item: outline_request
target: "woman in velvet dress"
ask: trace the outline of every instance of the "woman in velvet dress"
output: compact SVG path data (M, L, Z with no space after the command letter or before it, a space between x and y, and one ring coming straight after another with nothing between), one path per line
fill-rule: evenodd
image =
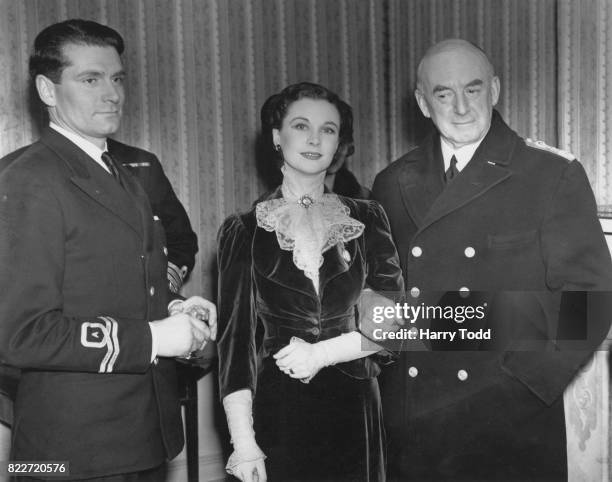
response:
M353 150L351 108L333 93L317 84L301 83L290 86L267 100L262 109L263 130L269 133L283 173L282 185L258 201L251 211L229 217L221 227L218 239L219 293L219 342L220 390L234 448L226 470L244 481L259 480L284 481L300 480L307 481L383 481L385 477L384 444L379 392L376 377L382 364L393 355L369 340L373 340L373 323L356 308L364 296L390 305L392 294L404 292L401 271L385 213L376 202L350 199L324 192L325 172L339 149Z

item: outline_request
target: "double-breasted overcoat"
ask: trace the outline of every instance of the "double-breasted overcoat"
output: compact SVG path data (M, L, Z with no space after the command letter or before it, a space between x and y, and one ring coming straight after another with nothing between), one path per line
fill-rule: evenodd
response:
M492 329L491 340L444 341L428 339L419 332L424 351L404 351L399 363L387 370L381 382L384 409L390 443L390 475L393 480L563 480L567 472L563 391L606 335L610 323L609 301L612 273L610 257L597 217L595 199L582 165L555 150L521 139L494 111L491 128L465 169L450 183L445 186L439 134L435 132L376 177L372 196L381 202L388 215L406 282L407 292L414 305L482 306L486 316L481 320L422 320L415 327L439 331L482 330Z

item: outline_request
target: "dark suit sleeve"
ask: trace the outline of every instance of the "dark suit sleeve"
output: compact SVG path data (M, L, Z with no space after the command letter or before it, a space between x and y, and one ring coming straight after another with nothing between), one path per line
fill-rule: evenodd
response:
M561 395L576 373L589 359L593 351L598 348L608 332L612 318L612 266L609 253L596 212L596 203L585 172L579 161L572 161L567 166L559 182L555 195L551 200L540 234L541 252L546 268L547 287L560 298L559 314L554 313L556 333L551 333L554 343L554 351L543 354L536 351L526 351L510 352L505 355L503 365L506 371L520 380L545 402L550 404Z
M65 232L64 216L69 206L63 206L51 187L62 181L34 175L31 170L18 168L5 170L0 176L0 300L0 361L19 368L92 372L143 372L150 367L151 347L151 332L146 320L117 319L102 313L82 317L80 313L64 313L64 271L68 257L83 256L83 263L87 263L85 251L67 250L75 233ZM98 289L105 289L104 282Z
M218 319L219 331L218 342L220 399L233 392L245 388L255 393L257 373L256 343L255 339L257 320L254 308L251 269L251 237L239 216L232 216L225 221L220 229L218 237Z

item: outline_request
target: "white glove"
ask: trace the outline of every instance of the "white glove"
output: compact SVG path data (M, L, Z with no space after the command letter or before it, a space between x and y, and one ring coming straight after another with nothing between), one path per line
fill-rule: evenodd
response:
M244 482L266 482L267 478L264 461L266 457L256 443L252 415L252 395L250 390L244 389L231 393L223 398L223 404L234 450L227 462L226 471Z
M312 344L293 336L290 343L274 355L278 368L293 378L299 379L307 383L324 367L365 357L375 353L380 350L363 350L362 343L366 340L357 330L349 333L340 335L333 338Z
M210 334L206 341L210 340L214 341L216 339L217 331L217 315L216 306L211 302L199 296L193 296L185 300L173 300L168 306L168 311L170 315L178 313L187 313L195 319L207 324ZM200 346L201 351L205 346Z
M152 333L152 337L154 341L154 345L153 349L156 356L167 357L171 357L184 356L203 347L211 337L211 332L207 325L185 313L177 313L167 318L149 323Z

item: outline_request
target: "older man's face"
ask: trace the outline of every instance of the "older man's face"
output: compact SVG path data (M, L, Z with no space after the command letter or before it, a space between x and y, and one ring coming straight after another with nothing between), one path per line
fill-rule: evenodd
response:
M431 118L446 141L456 148L477 142L485 136L490 126L493 106L497 103L500 88L498 78L492 76L484 57L467 47L454 47L456 48L440 52L426 59L422 67L420 88L415 93L419 105L424 115Z

